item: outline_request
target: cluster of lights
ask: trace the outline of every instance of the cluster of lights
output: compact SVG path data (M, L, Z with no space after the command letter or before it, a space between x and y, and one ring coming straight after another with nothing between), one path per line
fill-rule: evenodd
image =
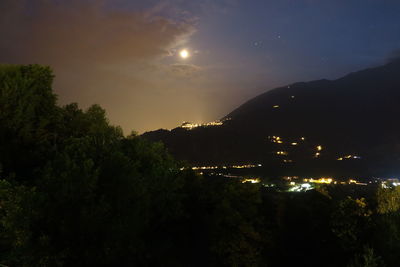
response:
M290 192L302 192L307 191L313 189L315 184L326 184L328 185L333 184L352 185L350 184L356 185L360 185L364 186L368 185L367 183L363 183L351 178L346 182L343 181L339 182L335 181L333 178L329 178L323 177L318 179L310 178L303 179L303 183L297 183L291 180L294 179L298 179L297 175L293 177L288 176L290 177L283 177L283 179L290 181L289 184L291 187L287 190ZM389 188L392 186L400 186L400 183L397 179L394 183L391 179L390 181L386 181L381 183L382 188ZM371 183L373 182L368 182Z
M291 182L292 187L288 189L288 192L305 192L313 189L314 188L311 184L307 183L297 184L299 185L293 184Z
M281 137L277 136L270 136L268 137L272 143L284 144L282 143L284 143ZM296 141L294 141L289 144L296 147L299 143ZM305 137L301 137L300 139L301 141L305 141Z
M272 141L270 142L282 144L283 142L281 138L282 137L276 136L269 136L269 139Z
M200 167L192 167L192 170L209 170L218 169L221 167L217 166L202 166Z
M362 157L355 155L345 155L345 156L337 158L337 160L341 161L347 159L359 159Z
M301 178L298 176L284 176L283 179L288 181L290 186L291 186L288 190L288 192L303 192L314 189L314 184L324 184L331 185L329 184L356 185L361 185L365 186L369 184L367 183L360 182L353 178L351 178L347 181L335 181L334 178L329 177L313 178L306 178L302 179L302 182L298 183L292 180L298 180ZM239 168L237 169L246 168L250 168L261 167L261 164L247 164L245 165L219 166L212 166L192 167L193 170L209 170L218 169ZM211 173L221 176L238 179L243 183L261 183L261 179L257 177L249 177L237 176L228 174L216 173ZM400 181L396 178L390 178L380 183L383 188L388 188L400 186ZM275 187L274 183L270 185L262 184L266 187ZM377 183L379 179L374 181ZM185 168L181 168L182 171ZM204 174L201 171L200 174ZM372 181L368 182L372 184Z
M317 152L314 154L314 158L316 158L320 157L321 153L319 152L322 151L323 147L320 145L319 144L316 148Z
M188 122L183 122L181 126L179 127L189 130L191 130L198 127L208 127L219 126L223 125L225 121L231 120L231 118L227 117L229 118L222 119L224 120L219 120L206 123L202 123L200 124Z
M277 136L268 136L268 137L272 143L283 144L284 142L281 137ZM337 158L338 161L340 161L348 159L361 159L361 157L357 155L347 155ZM314 154L314 158L319 158L321 155L321 151L324 149L322 145L317 145L315 148L316 152ZM288 155L288 152L284 151L276 151L278 152L274 152L278 155L284 155L284 156ZM293 141L295 142L291 142L290 145L295 146L299 145L299 142ZM302 141L305 141L306 138L304 137L300 137L301 142ZM284 160L285 163L292 162L294 162L291 160Z
M251 168L260 167L263 165L259 164L256 165L252 164L249 164L245 165L234 165L229 167L232 168L239 169L246 168Z
M330 184L334 181L333 180L332 178L328 178L322 177L323 178L315 179L311 178L307 179L304 179L305 182L313 183L324 184Z
M293 179L299 179L299 177L297 176L284 176L283 179L286 180L291 181Z
M192 167L192 170L206 170L223 169L238 169L253 168L260 167L263 165L261 164L244 164L246 165L242 165L220 166L196 166Z
M384 189L400 186L400 182L398 178L388 178L390 179L386 179L386 181L381 182L381 184L382 188L386 188Z
M201 124L195 124L188 122L184 122L181 126L181 128L188 129L186 130L191 130L198 127L204 127L219 126L223 125L223 122L221 121L212 121L214 122L210 122Z
M284 143L281 137L277 136L269 136L270 141L273 143L283 144ZM314 154L314 158L318 158L321 156L321 152L323 149L322 145L317 145L316 147L316 151ZM277 151L276 154L277 155L285 156L289 154L288 153L287 151ZM295 146L299 145L299 143L295 141L289 143L290 145ZM292 160L284 160L285 164L286 163L294 162ZM301 137L300 139L301 141L305 141L305 137Z
M244 179L240 182L245 183L254 183L252 184L256 183L260 183L261 181L261 179L259 178L246 178Z
M312 178L306 178L302 180L305 182L316 184L343 184L343 185L347 184L366 185L368 184L364 183L363 183L351 178L346 182L343 181L339 182L335 181L333 178L329 178L324 177L316 179ZM399 184L400 186L400 183Z

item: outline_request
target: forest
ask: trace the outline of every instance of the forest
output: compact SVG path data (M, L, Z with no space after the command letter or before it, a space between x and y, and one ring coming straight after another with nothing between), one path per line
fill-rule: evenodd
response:
M187 163L175 160L161 144L145 140L134 132L125 136L120 128L110 124L106 116L106 111L97 104L82 110L76 103L60 106L52 87L54 75L49 67L37 65L0 65L0 266L352 266L398 266L400 246L400 188L372 188L367 192L340 192L333 187L321 186L311 191L299 193L278 192L269 190L261 184L242 183L238 180L197 174L187 167Z

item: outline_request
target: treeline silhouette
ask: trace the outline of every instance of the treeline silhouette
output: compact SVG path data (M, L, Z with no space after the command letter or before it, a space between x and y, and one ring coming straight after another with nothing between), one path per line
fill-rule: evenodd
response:
M258 184L242 184L239 180L198 175L171 157L160 143L152 143L134 134L125 137L120 128L110 125L102 108L96 104L83 111L76 103L59 107L52 89L53 74L50 68L37 65L20 66L0 65L0 264L8 266L385 266L397 266L400 246L400 191L395 189L370 188L361 192L338 187L320 187L313 191L297 194L271 191Z

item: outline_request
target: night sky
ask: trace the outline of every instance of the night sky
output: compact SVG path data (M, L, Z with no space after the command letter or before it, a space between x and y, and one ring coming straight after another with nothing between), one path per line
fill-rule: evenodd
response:
M111 123L122 126L126 134L133 130L140 132L162 128L172 128L179 125L184 121L203 122L219 119L250 98L275 87L295 82L326 78L335 79L349 72L383 64L400 49L400 1L396 0L186 0L155 1L151 0L84 1L72 0L0 0L0 63L25 64L35 63L53 66L56 76L54 88L59 97L60 104L76 102L85 108L96 102L106 109ZM180 51L185 50L190 54L187 58L181 58Z

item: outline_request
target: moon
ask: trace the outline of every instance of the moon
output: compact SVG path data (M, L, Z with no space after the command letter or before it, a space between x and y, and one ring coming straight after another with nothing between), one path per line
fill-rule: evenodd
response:
M184 49L180 51L179 54L181 58L185 59L189 57L189 53L188 50Z

